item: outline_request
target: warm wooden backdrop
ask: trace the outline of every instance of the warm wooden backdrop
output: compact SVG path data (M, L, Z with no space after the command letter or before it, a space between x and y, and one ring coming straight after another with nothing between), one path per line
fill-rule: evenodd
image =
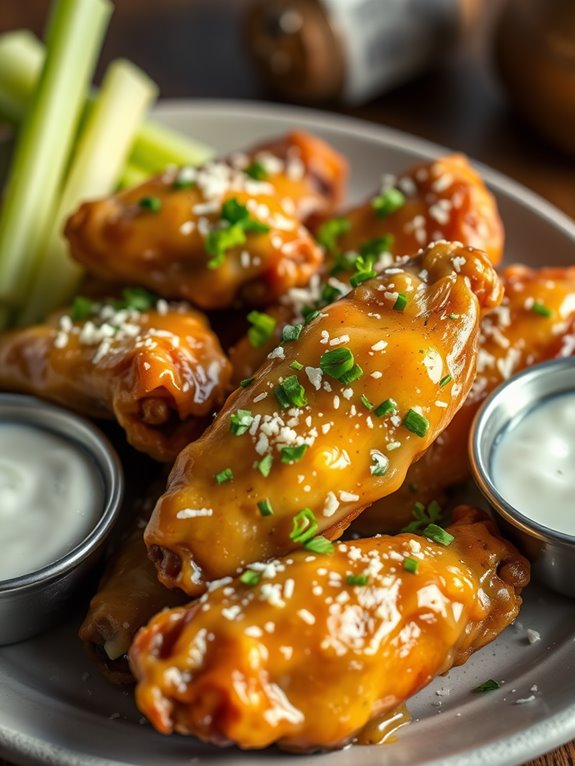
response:
M486 12L484 20L466 47L439 68L424 74L412 82L359 108L350 109L334 106L330 108L409 132L461 151L492 166L524 184L575 217L575 160L551 146L512 112L494 71L491 49L491 28L502 0L485 0ZM118 0L101 61L101 68L112 58L123 56L142 66L159 85L164 97L196 97L273 99L256 78L246 57L240 32L241 19L249 0ZM50 0L0 0L0 31L27 26L41 34ZM533 762L531 766L575 766L575 744L571 743Z

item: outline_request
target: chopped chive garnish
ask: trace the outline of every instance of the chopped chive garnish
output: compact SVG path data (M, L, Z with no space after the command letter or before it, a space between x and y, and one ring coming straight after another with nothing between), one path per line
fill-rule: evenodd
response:
M500 688L500 684L494 679L489 679L478 686L473 690L474 692L483 693L496 690Z
M260 582L262 574L259 572L247 569L240 577L240 581L245 585L249 587L254 587Z
M348 232L350 229L350 221L342 217L329 220L319 227L316 237L317 242L325 248L330 253L335 253L337 246L337 239Z
M347 347L332 349L324 352L320 359L319 366L324 373L338 380L344 374L352 369L354 365L354 359L353 352Z
M378 218L384 218L400 209L405 203L405 196L401 191L395 188L389 188L376 197L372 200L372 206Z
M371 455L372 463L370 467L370 474L374 476L383 476L387 472L389 465L389 458L385 455L377 450L372 450Z
M295 447L282 447L280 454L281 458L281 462L288 464L294 463L299 461L304 455L307 450L309 445L305 443Z
M430 502L427 508L419 500L413 504L412 514L415 519L400 531L404 532L417 532L427 525L439 521L442 515L442 510L438 502L434 500Z
M335 276L343 272L347 272L352 270L358 257L357 253L352 252L335 253L335 264L330 271L330 275Z
M294 341L298 340L300 336L303 329L303 324L299 323L294 325L287 325L283 327L282 332L282 341Z
M231 226L227 228L215 229L209 232L205 240L205 248L208 254L213 257L207 261L208 268L217 269L224 263L226 251L235 247L242 245L246 242L246 237L243 229L239 226Z
M284 379L274 390L274 394L282 409L286 409L291 406L300 407L305 407L307 404L307 400L304 387L300 383L296 375L291 375Z
M247 432L254 418L250 410L239 409L230 416L230 429L233 434L237 436L241 436Z
M214 478L217 484L221 484L233 479L233 472L231 468L227 468L215 474Z
M320 554L332 554L334 550L333 543L323 536L320 535L304 542L304 548L309 551Z
M141 287L133 287L129 288L125 288L122 292L122 307L128 309L136 310L141 312L146 311L154 307L158 300L156 295Z
M248 176L257 181L265 181L268 177L268 173L262 163L256 160L254 160L245 168L245 172Z
M395 302L393 306L393 310L403 312L408 302L407 296L403 293L399 293Z
M248 338L249 342L252 347L259 348L269 341L273 335L276 325L276 319L267 314L254 310L249 312L247 318L251 325L248 331Z
M408 572L415 574L418 572L419 564L418 560L411 557L406 557L403 561L403 569Z
M393 244L395 238L390 234L386 234L386 235L369 240L362 244L360 248L360 256L366 259L371 257L374 263L381 254L389 251Z
M433 523L429 523L422 531L423 536L439 544L446 546L450 545L454 538L455 537L441 527Z
M195 186L195 181L191 179L177 177L171 184L173 190L182 190L191 188Z
M263 457L258 463L257 467L260 474L266 478L269 476L273 463L273 455L269 454Z
M341 290L334 286L329 284L325 284L322 289L321 296L322 301L327 304L331 303L337 300L342 294Z
M292 531L290 534L290 539L294 541L303 543L313 538L318 528L318 524L312 510L309 508L304 508L293 517L293 526Z
M376 416L381 417L391 414L395 413L397 410L397 404L392 398L388 398L376 407L373 411Z
M307 325L320 315L320 311L319 310L307 307L302 308L302 312L304 319L304 324Z
M254 380L255 379L252 375L252 377L244 379L241 380L239 385L243 388L247 388Z
M422 415L414 409L409 409L403 419L402 424L406 429L422 438L426 435L429 427L429 421Z
M449 319L451 320L455 320L457 317L458 316L454 313L450 313L448 316Z
M269 498L265 498L264 500L258 502L257 505L260 512L261 516L268 516L273 515L273 509Z
M146 196L139 199L137 204L140 209L145 210L152 212L159 212L162 206L162 203L160 198L156 196Z
M364 574L358 575L348 575L346 579L347 584L353 586L364 586L368 584L369 580L368 575Z
M541 316L548 318L552 316L552 310L545 306L539 301L534 301L532 305L531 310L535 313Z
M71 321L81 321L88 318L94 312L97 305L91 299L81 296L76 296L73 301L70 314Z
M338 379L342 384L347 385L351 383L360 378L363 374L363 370L358 364L354 364L352 368L348 371L342 374Z
M289 364L290 368L296 370L296 371L300 371L304 368L303 364L296 360L295 360Z
M452 375L448 374L442 378L439 383L440 387L444 387L445 386L452 381Z
M364 407L369 410L372 410L374 406L372 402L363 394L362 394L360 398L360 400Z
M270 230L270 226L251 217L247 207L234 198L229 198L222 204L221 219L230 224L230 228L236 226L240 228L245 232L264 233Z
M350 284L355 288L360 284L373 278L378 275L375 270L370 270L368 271L361 271L353 275L350 279Z

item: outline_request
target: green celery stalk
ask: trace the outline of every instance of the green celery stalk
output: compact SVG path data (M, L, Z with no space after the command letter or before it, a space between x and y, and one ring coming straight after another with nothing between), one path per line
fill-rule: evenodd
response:
M141 184L148 180L150 173L139 166L128 161L124 166L118 186L120 190L123 189L133 187Z
M114 190L142 118L159 93L157 87L143 72L128 61L119 60L112 63L107 70L102 87L91 109L79 137L68 176L44 246L40 251L40 262L24 307L17 319L17 324L29 324L42 318L50 311L60 306L72 297L83 271L70 257L67 244L62 232L67 217L86 199L107 195Z
M80 115L112 8L110 0L56 0L48 27L46 60L20 132L8 178L4 204L0 217L0 304L17 307L27 291L38 257L40 246L45 239L53 218L62 181L70 155Z
M148 122L142 125L135 142L130 159L131 162L146 170L151 174L163 171L168 166L195 165L203 163L213 155L213 151L205 145L188 139L177 132L156 123Z
M21 123L37 82L39 78L44 58L44 49L40 41L29 30L18 30L0 35L0 116L15 124Z

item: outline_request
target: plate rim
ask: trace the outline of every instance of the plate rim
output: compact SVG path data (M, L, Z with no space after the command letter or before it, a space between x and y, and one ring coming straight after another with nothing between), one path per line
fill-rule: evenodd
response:
M279 123L302 120L305 129L318 129L366 140L419 155L423 159L456 151L439 144L385 125L334 112L268 101L264 102L232 99L160 99L151 114L160 118L163 114L188 115L196 113L247 118L262 115ZM575 695L573 703L525 730L520 735L512 734L465 752L427 761L425 766L484 766L488 764L511 766L533 759L575 738ZM85 754L71 748L67 748L33 735L19 732L3 724L0 719L0 756L25 766L42 763L63 766L125 766L126 762ZM560 230L575 243L575 220L544 198L527 187L488 165L469 157L491 188L502 193ZM510 745L502 759L501 747L505 744Z

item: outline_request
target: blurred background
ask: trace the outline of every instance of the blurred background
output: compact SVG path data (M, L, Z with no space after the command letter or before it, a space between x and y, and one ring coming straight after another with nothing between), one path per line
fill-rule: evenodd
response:
M142 67L158 84L163 98L223 98L296 102L360 117L416 134L484 161L543 195L575 217L575 1L571 0L258 0L117 0L99 67L100 74L111 59L122 55ZM41 36L49 6L48 0L0 0L0 31L27 26Z

